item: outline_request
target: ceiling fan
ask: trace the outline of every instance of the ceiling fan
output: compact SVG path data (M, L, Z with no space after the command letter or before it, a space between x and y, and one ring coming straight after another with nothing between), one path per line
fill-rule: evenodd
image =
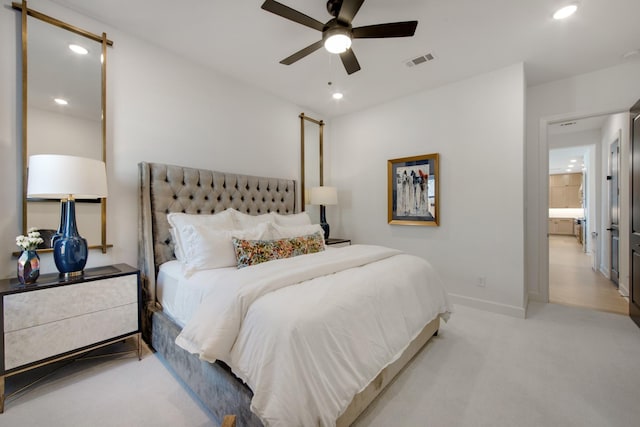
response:
M380 24L352 28L352 21L365 0L327 0L327 10L334 18L323 24L323 23L289 7L273 0L266 0L260 8L300 24L322 32L322 39L306 47L279 62L285 65L290 65L312 53L324 46L329 52L339 54L348 75L354 73L361 69L357 59L352 49L350 49L352 39L363 38L376 38L409 37L414 35L418 22L410 21Z

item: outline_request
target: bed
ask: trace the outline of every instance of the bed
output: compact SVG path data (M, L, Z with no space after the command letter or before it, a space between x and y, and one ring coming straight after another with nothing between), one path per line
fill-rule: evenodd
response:
M292 180L233 174L162 164L141 162L139 166L140 186L139 233L139 259L146 310L142 321L145 339L162 357L176 374L219 421L227 414L235 414L238 426L289 425L350 425L438 330L440 318L446 318L450 312L446 294L435 276L419 289L386 291L381 279L390 269L411 270L418 264L412 283L424 277L423 260L386 248L363 245L327 250L295 257L266 262L246 268L215 268L198 271L185 277L184 262L176 261L176 236L167 219L168 214L182 214L217 216L228 210L263 218L268 213L280 218L296 218L296 183ZM415 314L408 308L400 309L409 314L397 321L409 325L380 339L399 342L381 352L379 361L356 355L357 348L347 348L346 352L354 352L353 360L343 366L334 355L344 339L341 335L351 334L346 341L357 341L362 335L356 323L340 330L350 320L340 320L341 315L362 318L366 330L375 322L366 320L363 299L371 303L370 311L383 310L375 305L405 293L404 305L433 298L428 313ZM282 319L313 311L320 320L296 318L291 328ZM339 387L326 379L339 374L349 385ZM289 413L294 406L309 407L306 414ZM429 287L429 297L413 294ZM339 300L340 309L332 309L332 300ZM330 398L315 398L325 389ZM252 289L238 296L236 289ZM301 365L296 370L289 372L289 365ZM362 273L366 284L357 285ZM255 242L250 238L233 242ZM322 338L308 338L318 332ZM326 320L316 313L326 312ZM314 390L303 390L309 383ZM360 292L378 292L372 296ZM382 292L394 292L383 297Z

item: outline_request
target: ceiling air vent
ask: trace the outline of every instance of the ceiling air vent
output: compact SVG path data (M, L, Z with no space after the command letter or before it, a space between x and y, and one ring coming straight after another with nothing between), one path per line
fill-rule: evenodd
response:
M571 126L576 124L575 120L570 122L560 123L560 126L564 127L565 126Z
M431 61L435 59L434 55L430 53L426 53L428 54L423 55L404 61L407 67L411 67L425 63Z

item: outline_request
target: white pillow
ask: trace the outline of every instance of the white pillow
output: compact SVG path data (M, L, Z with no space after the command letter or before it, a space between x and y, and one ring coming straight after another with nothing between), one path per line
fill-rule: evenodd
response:
M311 225L312 221L307 212L303 212L295 214L286 215L282 215L277 213L271 213L275 219L275 224L282 226L294 226Z
M298 237L310 235L319 232L324 236L324 232L322 228L319 224L302 225L292 226L283 226L276 224L270 224L271 232L272 239L278 240L279 239L285 239Z
M186 227L193 225L204 226L219 230L232 230L236 228L233 218L233 213L230 208L224 211L213 215L201 214L172 213L167 214L167 219L171 227L170 232L175 245L174 252L177 260L182 261L185 259L184 249L185 245L183 234Z
M232 213L236 228L241 230L253 228L260 224L267 223L274 223L274 218L270 213L259 215L251 215L240 212L234 209L229 209Z
M201 225L191 225L185 226L183 236L185 244L183 250L185 257L182 262L184 275L188 277L196 271L226 267L236 267L237 263L235 251L231 238L236 238L248 240L266 240L271 238L269 224L264 223L248 230L219 230Z

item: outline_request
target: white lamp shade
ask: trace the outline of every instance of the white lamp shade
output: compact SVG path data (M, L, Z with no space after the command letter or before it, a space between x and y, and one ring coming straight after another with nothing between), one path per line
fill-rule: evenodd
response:
M29 160L27 193L27 197L51 199L61 199L71 196L77 199L90 199L107 197L107 184L105 163L94 159L63 155L56 155L44 154L30 156Z
M315 205L337 205L337 191L336 187L320 186L322 187L312 187L310 190L310 204Z

